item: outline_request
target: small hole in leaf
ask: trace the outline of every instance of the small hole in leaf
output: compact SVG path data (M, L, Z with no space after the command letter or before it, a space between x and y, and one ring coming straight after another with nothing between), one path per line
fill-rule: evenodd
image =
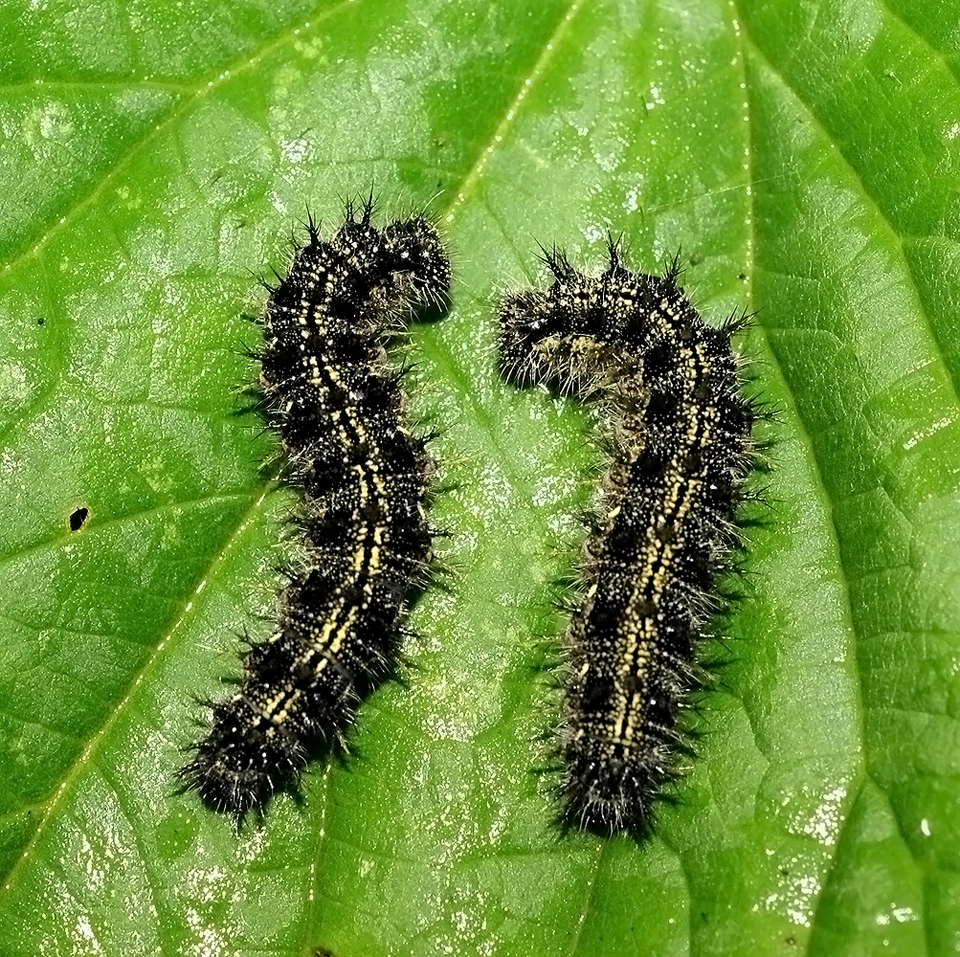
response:
M88 517L89 511L87 507L78 507L70 516L69 522L71 531L78 531L83 525Z

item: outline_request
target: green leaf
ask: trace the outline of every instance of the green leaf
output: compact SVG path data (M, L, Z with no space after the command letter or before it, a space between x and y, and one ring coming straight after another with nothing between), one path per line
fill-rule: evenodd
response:
M50 2L0 10L0 435L0 868L0 953L7 954L337 954L589 955L948 954L960 947L960 251L960 4L955 0L696 0L674 3L533 0L211 4ZM571 565L597 462L589 416L574 403L500 382L492 349L497 295L542 280L537 243L564 245L577 263L600 266L607 232L623 233L635 266L654 271L681 248L687 287L711 322L745 306L757 316L746 342L760 397L779 406L763 521L752 531L742 599L726 623L729 655L699 713L700 748L649 844L557 833L544 763L557 710L543 639L562 633L553 581ZM239 350L257 343L258 273L283 267L305 209L333 224L344 199L374 187L386 216L429 205L450 238L458 277L449 316L411 331L413 412L443 431L433 446L444 486L433 511L450 571L416 605L406 682L388 684L362 707L348 764L312 764L301 803L284 794L240 833L173 781L198 710L194 695L217 695L236 670L237 632L261 635L275 599L290 497L262 466L274 447L236 391L255 374ZM70 514L89 509L83 528L70 531Z

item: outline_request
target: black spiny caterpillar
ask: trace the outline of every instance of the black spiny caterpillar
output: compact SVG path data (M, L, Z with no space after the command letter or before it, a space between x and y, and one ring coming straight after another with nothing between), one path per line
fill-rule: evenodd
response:
M630 271L623 262L618 242L609 242L609 266L601 276L580 273L557 251L544 256L555 280L546 292L528 291L506 298L500 310L499 352L504 373L518 383L550 382L565 392L598 397L612 413L613 458L603 486L601 512L584 545L581 566L583 589L566 635L565 694L560 728L562 824L610 834L626 830L639 839L650 831L652 803L676 772L675 754L687 745L676 721L698 683L697 647L711 613L722 603L716 591L717 578L729 567L731 550L737 542L736 512L755 453L750 432L758 410L743 394L740 359L731 347L731 336L745 324L736 316L722 328L709 328L677 284L677 263L664 278Z
M444 304L450 279L449 259L435 228L421 216L394 222L382 229L371 226L372 198L358 211L348 204L344 223L328 242L310 220L308 242L297 250L287 275L273 288L265 310L260 382L268 424L277 433L290 464L292 482L302 490L306 562L283 593L274 634L245 653L242 684L233 696L212 706L212 728L192 746L193 757L179 774L215 809L242 817L252 808L261 809L274 791L299 775L312 741L340 742L359 702L389 675L396 664L401 628L411 591L422 585L431 557L431 533L423 513L431 469L423 439L408 432L398 375L385 367L384 343L414 308Z

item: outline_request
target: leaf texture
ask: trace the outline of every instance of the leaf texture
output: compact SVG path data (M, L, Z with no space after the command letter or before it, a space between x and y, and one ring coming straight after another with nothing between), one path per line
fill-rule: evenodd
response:
M4 955L140 954L531 955L948 954L960 947L960 344L960 5L954 0L809 0L346 2L76 4L67 0L0 10L0 291L0 947ZM710 687L697 714L698 750L649 844L557 833L546 763L558 704L547 667L564 622L557 611L602 459L589 414L545 392L513 390L495 373L495 301L505 291L543 281L537 243L562 245L578 264L601 266L607 234L622 235L634 266L655 272L680 249L688 291L711 322L745 307L756 319L741 348L752 357L753 389L781 412L761 436L772 443L765 495ZM256 375L241 350L257 344L258 274L287 266L290 234L309 212L333 227L345 199L374 188L385 216L429 208L448 236L458 277L447 317L412 327L406 354L412 413L441 434L433 444L441 489L432 512L447 569L416 606L406 672L363 705L348 762L311 765L301 802L286 794L241 832L177 789L173 774L194 731L195 695L218 695L236 668L239 633L264 634L290 541L291 494L277 483L272 441L237 391ZM88 519L71 532L70 514L84 506Z

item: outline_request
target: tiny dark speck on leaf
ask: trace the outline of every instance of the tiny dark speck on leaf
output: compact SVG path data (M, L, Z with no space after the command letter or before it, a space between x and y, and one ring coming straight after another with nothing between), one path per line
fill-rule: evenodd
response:
M71 531L78 531L83 525L88 517L89 511L87 507L79 507L70 515L69 522Z
M37 320L37 324L42 326L45 322L45 317L41 317Z

